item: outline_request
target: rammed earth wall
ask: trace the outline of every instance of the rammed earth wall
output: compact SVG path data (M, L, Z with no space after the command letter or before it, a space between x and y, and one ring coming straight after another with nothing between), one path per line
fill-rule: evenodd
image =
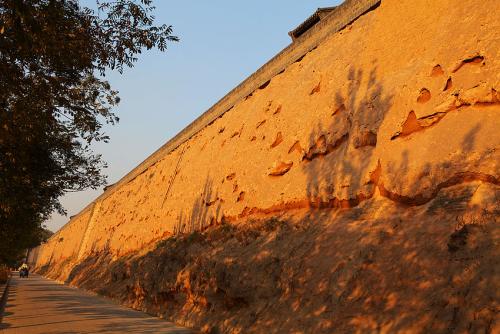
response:
M498 32L500 26L494 11L496 0L457 2L452 0L422 1L347 1L246 80L87 207L34 253L31 260L39 268L51 269L54 277L65 279L74 265L93 254L107 252L116 258L177 232L188 232L218 223L263 213L267 214L295 208L329 207L334 208L352 208L369 199L380 196L402 205L417 206L430 202L442 189L476 180L498 187L500 158L499 77L500 70Z
M67 224L52 237L51 242L61 238L57 236L73 224L84 225L79 227L88 233L80 234L81 241L78 247L78 252L84 252L87 246L87 241L89 230L90 220L80 219L80 216L92 216L95 204L107 198L118 189L129 182L168 155L193 136L228 111L237 103L241 101L276 75L285 70L285 68L315 48L330 35L339 31L355 20L361 15L374 8L380 4L380 0L347 0L332 13L283 50L231 91L213 106L169 141L121 179L85 208ZM33 257L30 261L35 262Z

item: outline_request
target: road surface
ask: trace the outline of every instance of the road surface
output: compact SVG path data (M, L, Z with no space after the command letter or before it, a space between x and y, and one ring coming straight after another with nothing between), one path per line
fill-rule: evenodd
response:
M95 296L80 290L56 283L37 275L32 275L27 279L20 279L17 275L13 275L8 293L8 297L0 327L0 334L62 334L91 333L191 333L194 332L176 326L172 323L118 305L101 297Z

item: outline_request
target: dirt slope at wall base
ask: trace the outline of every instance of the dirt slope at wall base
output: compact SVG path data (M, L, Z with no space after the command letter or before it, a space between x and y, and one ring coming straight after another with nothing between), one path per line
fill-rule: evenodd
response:
M320 333L371 332L494 333L500 329L498 321L500 250L499 244L500 187L482 182L472 182L443 189L435 198L424 205L406 206L378 195L353 209L336 209L291 210L270 216L263 216L235 224L223 224L205 231L163 240L140 254L131 254L115 260L110 253L95 254L74 267L68 278L69 283L115 299L129 306L168 318L182 324L214 333Z

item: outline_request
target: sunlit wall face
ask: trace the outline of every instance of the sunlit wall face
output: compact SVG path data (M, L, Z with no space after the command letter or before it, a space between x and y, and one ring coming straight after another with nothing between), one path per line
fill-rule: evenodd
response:
M109 176L108 183L114 183L187 125L292 41L287 33L294 28L318 8L337 5L341 1L335 0L301 1L289 1L283 0L242 2L222 0L208 2L198 1L169 2L156 0L155 5L157 10L155 15L158 21L173 25L175 33L182 41L170 45L166 53L152 52L143 53L133 69L127 69L123 75L112 73L106 78L120 92L121 102L116 110L121 122L116 126L106 128L112 142L105 144L94 144L95 151L102 153L109 166L105 173ZM68 211L68 217L55 215L46 223L49 229L56 231L68 221L69 216L76 214L103 191L88 190L80 193L70 193L63 198L62 203ZM84 0L82 4L91 8L95 8L95 0Z

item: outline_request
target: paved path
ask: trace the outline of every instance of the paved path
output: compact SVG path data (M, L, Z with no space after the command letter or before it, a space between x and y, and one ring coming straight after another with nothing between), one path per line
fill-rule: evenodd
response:
M80 290L56 283L37 275L32 275L27 279L22 279L14 275L9 288L8 297L3 318L0 324L0 334L50 334L103 333L192 333L191 331L178 327L171 323L115 304L103 298L95 296Z

